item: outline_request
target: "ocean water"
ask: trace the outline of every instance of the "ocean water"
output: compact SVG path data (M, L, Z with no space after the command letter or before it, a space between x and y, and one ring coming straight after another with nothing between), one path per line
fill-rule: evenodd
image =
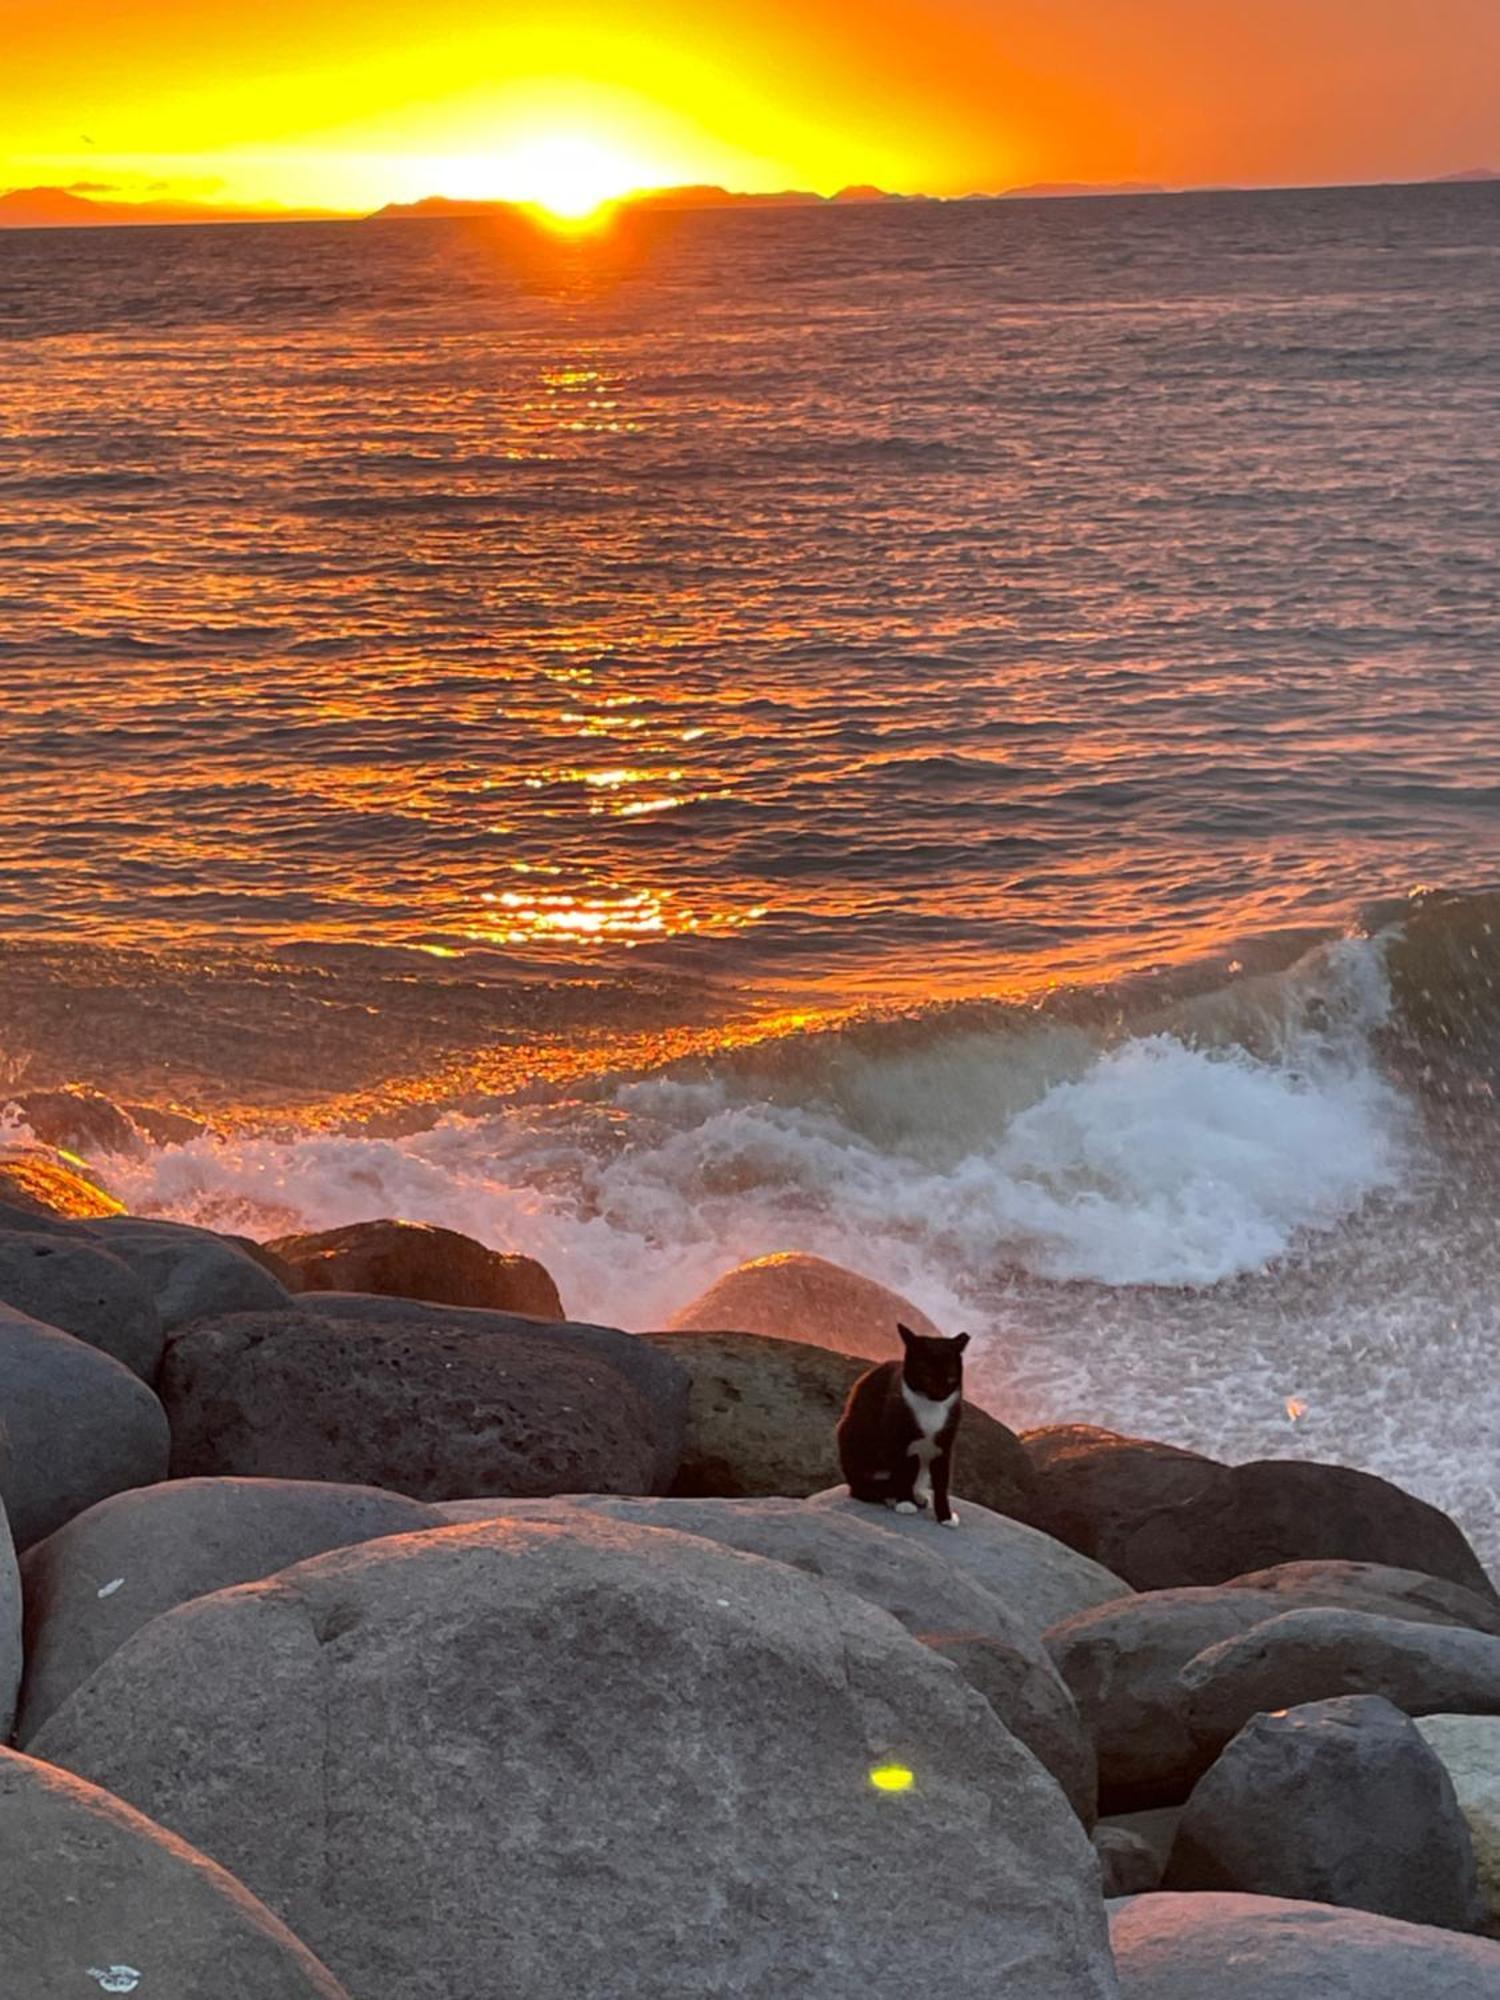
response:
M1456 1512L1492 1561L1500 1558L1493 1363L1500 1323L1495 1106L1500 948L1500 191L1471 187L639 217L583 239L490 222L8 234L0 241L0 1083L16 1097L67 1080L206 1120L204 1134L98 1163L132 1205L267 1234L387 1212L440 1221L547 1260L575 1313L645 1328L744 1256L807 1248L870 1271L975 1338L975 1392L1011 1422L1098 1421L1241 1457L1290 1452L1381 1469Z

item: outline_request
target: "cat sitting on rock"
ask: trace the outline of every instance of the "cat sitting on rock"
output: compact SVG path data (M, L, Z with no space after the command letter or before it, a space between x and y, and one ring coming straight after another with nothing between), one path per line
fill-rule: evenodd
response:
M962 1410L962 1355L970 1340L967 1332L952 1338L919 1335L898 1323L904 1357L879 1364L860 1377L851 1388L836 1432L842 1473L854 1499L887 1506L902 1514L916 1514L930 1502L934 1519L945 1528L958 1528L958 1518L949 1500L953 1450Z

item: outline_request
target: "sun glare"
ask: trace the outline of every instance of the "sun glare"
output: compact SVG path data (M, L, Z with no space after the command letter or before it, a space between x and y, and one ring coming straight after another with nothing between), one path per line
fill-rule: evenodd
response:
M620 197L660 183L662 177L648 160L602 138L580 132L556 131L526 137L495 158L493 164L494 189L503 198L527 204L570 224L584 221Z

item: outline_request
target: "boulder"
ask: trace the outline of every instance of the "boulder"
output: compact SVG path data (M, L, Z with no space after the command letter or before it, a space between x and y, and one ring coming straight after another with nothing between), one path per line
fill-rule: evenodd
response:
M495 1500L488 1518L571 1522L582 1512L638 1526L667 1529L780 1562L843 1588L886 1611L914 1635L973 1633L999 1640L1017 1649L1062 1693L1045 1652L1005 1601L928 1545L884 1533L856 1517L811 1506L805 1501L774 1499L700 1500L617 1497L590 1494L551 1500Z
M1494 1588L1463 1534L1445 1514L1382 1479L1350 1468L1290 1460L1266 1460L1230 1467L1194 1453L1085 1426L1067 1426L1025 1434L1038 1478L1034 1523L1098 1560L1142 1591L1221 1583L1233 1577L1287 1562L1324 1558L1379 1564L1447 1580L1494 1601Z
M464 1309L413 1307L390 1318L353 1312L294 1309L198 1321L169 1343L160 1388L172 1422L172 1476L233 1475L376 1485L420 1499L590 1491L649 1492L659 1475L659 1428L645 1396L587 1340L568 1340L566 1330L515 1316L473 1314L474 1325L424 1322L422 1313L457 1314Z
M1132 1596L1129 1586L1100 1566L1030 1526L976 1503L980 1497L965 1486L954 1501L961 1523L957 1534L941 1528L928 1514L898 1517L893 1511L853 1500L844 1486L814 1495L811 1505L821 1510L843 1513L881 1531L930 1549L1002 1598L1023 1627L1036 1636L1084 1610Z
M1181 1670L1190 1726L1199 1744L1217 1751L1255 1715L1347 1694L1380 1694L1411 1717L1435 1712L1500 1714L1500 1639L1466 1629L1426 1625L1338 1609L1300 1609L1281 1614L1199 1654Z
M76 1153L131 1154L143 1150L144 1134L128 1112L97 1091L72 1085L55 1089L26 1092L13 1100L36 1140L46 1147L68 1149Z
M1102 1822L1094 1827L1092 1837L1100 1865L1104 1894L1110 1900L1150 1893L1161 1887L1162 1863L1151 1842L1138 1833L1114 1823Z
M1161 1894L1137 1897L1112 1907L1110 1925L1122 2000L1334 2000L1500 2000L1500 1944L1360 1912L1266 1897L1215 1893Z
M1132 1812L1181 1802L1212 1758L1213 1750L1198 1744L1189 1723L1181 1670L1204 1650L1265 1621L1265 1598L1259 1594L1218 1589L1193 1589L1136 1594L1080 1613L1054 1626L1046 1635L1047 1648L1097 1749L1100 1804L1105 1813Z
M1260 1592L1279 1609L1314 1603L1404 1618L1410 1622L1468 1626L1500 1637L1500 1605L1490 1596L1414 1571L1375 1563L1317 1559L1284 1563L1230 1579L1227 1589Z
M17 1548L24 1550L106 1495L166 1477L170 1441L166 1417L151 1390L117 1361L81 1341L9 1307L0 1307L0 1494Z
M170 1335L204 1317L240 1312L273 1311L289 1304L289 1294L266 1269L225 1237L190 1225L124 1215L95 1223L93 1233L106 1249L132 1268L153 1292L164 1331Z
M369 1543L182 1606L136 1633L44 1727L37 1752L111 1787L235 1869L359 1996L390 1993L412 2000L523 1993L530 2000L700 2000L704 1994L789 1994L819 2000L936 1990L955 2000L1024 1992L1028 2000L1107 2000L1115 1993L1092 1849L1057 1787L972 1690L883 1613L818 1579L693 1538L571 1511L567 1524L511 1520Z
M725 1274L672 1318L671 1330L738 1331L811 1344L876 1361L899 1358L903 1351L896 1329L901 1322L923 1336L942 1331L906 1299L874 1281L813 1255L785 1252L750 1261Z
M380 1219L315 1233L293 1235L273 1240L267 1247L299 1274L298 1291L374 1294L515 1313L555 1321L565 1318L557 1287L544 1266L527 1256L497 1252L459 1233L430 1224Z
M1286 1565L1223 1585L1139 1593L1064 1620L1047 1633L1048 1647L1098 1747L1101 1802L1105 1812L1133 1811L1182 1801L1214 1753L1193 1736L1181 1671L1197 1655L1293 1607L1349 1607L1419 1624L1456 1622L1464 1612L1488 1619L1488 1602L1451 1585L1375 1565L1311 1562Z
M302 1291L301 1275L288 1263L265 1244L249 1237L233 1233L225 1233L222 1239L250 1258L277 1280L289 1295Z
M1444 1767L1468 1827L1477 1866L1479 1890L1487 1911L1488 1927L1500 1930L1500 1717L1438 1714L1419 1719L1414 1725Z
M344 1990L302 1944L230 1875L180 1840L110 1795L51 1766L0 1748L0 1878L4 1883L4 1992L16 2000L49 2000L75 1994L134 1992L167 2000L347 2000Z
M657 1462L652 1491L666 1492L671 1486L681 1457L687 1422L688 1382L687 1372L669 1355L660 1353L640 1337L611 1327L571 1321L541 1322L529 1317L367 1295L312 1293L299 1299L299 1307L309 1314L390 1326L420 1327L452 1332L529 1334L534 1341L553 1340L562 1343L568 1353L587 1353L629 1381L650 1410L657 1443Z
M834 1433L849 1390L870 1364L827 1348L760 1335L690 1332L645 1335L651 1345L686 1368L690 1383L686 1440L673 1492L680 1497L801 1497L825 1490L841 1477ZM999 1513L1026 1516L1034 1482L1028 1455L1015 1434L987 1412L970 1403L965 1407L956 1458L959 1490Z
M953 1664L973 1688L985 1696L995 1714L1055 1778L1084 1827L1094 1826L1097 1794L1096 1758L1093 1746L1084 1730L1071 1696L1055 1674L1044 1671L1032 1651L982 1633L920 1634L928 1647ZM1150 1886L1158 1886L1160 1869Z
M86 1510L28 1551L23 1565L26 1605L26 1672L17 1739L24 1748L53 1710L140 1627L176 1605L226 1587L256 1580L327 1550L443 1525L440 1515L420 1502L369 1487L316 1482L225 1478L177 1480L118 1494Z
M1184 1808L1178 1807L1152 1809L1101 1818L1097 1823L1095 1831L1106 1828L1128 1834L1147 1849L1153 1858L1156 1880L1151 1886L1159 1888ZM1144 1888L1129 1893L1148 1893Z
M0 1503L0 1744L10 1740L17 1707L23 1664L23 1605L21 1581L12 1538L4 1507Z
M123 1213L123 1205L87 1178L59 1154L45 1148L9 1147L0 1149L0 1203L11 1209L35 1216L77 1220L110 1217Z
M57 1328L114 1357L147 1383L154 1381L165 1340L154 1296L134 1271L96 1243L46 1233L0 1232L0 1301Z
M1355 1908L1413 1923L1459 1930L1475 1930L1482 1916L1473 1846L1448 1775L1410 1720L1381 1696L1347 1696L1253 1717L1229 1743L1188 1800L1165 1874L1164 1887L1174 1890L1227 1890Z

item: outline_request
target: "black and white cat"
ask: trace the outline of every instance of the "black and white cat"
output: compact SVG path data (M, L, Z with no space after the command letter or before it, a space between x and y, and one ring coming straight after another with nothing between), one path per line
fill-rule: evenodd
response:
M841 1467L853 1498L890 1507L900 1513L915 1514L930 1501L935 1521L952 1529L959 1524L949 1499L953 1449L962 1410L962 1356L970 1338L966 1332L953 1338L920 1335L898 1324L904 1357L877 1365L853 1383L836 1433Z

